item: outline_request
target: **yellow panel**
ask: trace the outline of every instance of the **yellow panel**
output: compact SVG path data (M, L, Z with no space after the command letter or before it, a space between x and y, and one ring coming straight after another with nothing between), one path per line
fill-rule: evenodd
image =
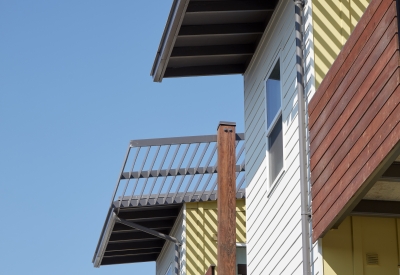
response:
M204 275L203 269L204 255L202 247L203 242L202 226L202 218L197 208L190 207L186 209L186 266L187 274L200 274L203 272Z
M324 270L324 275L353 275L353 264L352 249L351 226L351 218L347 217L341 224L338 229L332 230L328 232L322 241Z
M324 269L324 275L379 275L383 274L388 275L399 275L398 267L399 259L398 251L399 247L398 235L397 220L393 218L355 217L348 217L339 227L339 229L329 231L322 240ZM367 261L367 255L375 256L378 259L376 263Z
M370 1L371 0L317 0L312 1L313 9L313 24L315 64L315 74L316 88L317 88L333 63L352 31L364 12Z
M217 232L217 202L202 202L200 203L187 203L186 206L186 250L186 269L188 275L203 275L211 264L217 264L217 242L215 239ZM245 200L237 200L236 205L236 222L237 226L236 231L236 236L237 242L246 243L245 205Z
M364 274L364 271L363 266L364 268L363 259L364 259L363 254L363 231L361 219L362 221L363 217L360 217L356 216L351 218L352 220L353 250L354 272L354 274Z
M398 275L399 271L398 270L397 241L396 220L387 218L376 218L368 217L361 220L362 221L363 237L364 275L379 275L383 274L388 275ZM378 265L368 265L366 259L367 253L378 255L379 263Z

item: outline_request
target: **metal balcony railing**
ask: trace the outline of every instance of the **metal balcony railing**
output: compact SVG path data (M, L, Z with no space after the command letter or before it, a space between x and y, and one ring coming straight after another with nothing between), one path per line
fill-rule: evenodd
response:
M158 256L165 242L149 235L145 238L130 227L116 221L120 219L143 226L164 234L168 234L176 220L184 202L212 201L217 199L217 154L217 135L207 135L205 136L198 136L152 139L134 140L130 141L117 181L104 225L102 229L93 259L94 266L149 261L154 261ZM245 197L245 193L244 134L236 134L236 197L240 199ZM153 250L149 252L149 244Z
M131 140L117 182L112 199L111 206L117 208L180 203L216 200L217 180L217 154L216 135L207 135L203 136L196 136L154 139ZM244 198L245 179L244 172L245 168L244 159L244 134L236 134L236 154L237 198Z

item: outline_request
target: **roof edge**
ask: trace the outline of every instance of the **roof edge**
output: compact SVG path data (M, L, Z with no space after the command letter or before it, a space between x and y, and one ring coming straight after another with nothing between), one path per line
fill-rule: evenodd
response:
M190 0L174 0L163 34L156 55L150 74L153 78L153 82L161 82L163 78L165 71L165 64L167 64L172 50L172 46L175 42L177 34L178 35L177 31L179 30L187 7Z
M112 232L116 219L116 215L112 209L110 208L108 219L107 218L97 246L92 262L96 268L100 267L108 241Z

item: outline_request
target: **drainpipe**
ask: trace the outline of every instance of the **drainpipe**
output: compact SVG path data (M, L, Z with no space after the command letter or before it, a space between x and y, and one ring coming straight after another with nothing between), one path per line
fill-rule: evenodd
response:
M296 58L297 80L298 104L299 133L300 161L300 176L301 198L301 213L302 235L302 247L303 269L303 274L307 275L311 274L311 260L310 229L309 224L310 220L308 192L307 169L306 133L305 112L304 78L303 53L303 30L302 20L303 18L304 0L294 0L295 6L295 19L296 41Z

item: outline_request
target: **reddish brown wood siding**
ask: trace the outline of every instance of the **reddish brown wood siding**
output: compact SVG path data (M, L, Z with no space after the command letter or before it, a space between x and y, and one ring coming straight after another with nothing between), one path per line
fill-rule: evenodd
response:
M313 236L314 241L323 235L338 219L353 197L393 148L399 143L400 135L400 108L399 104L400 96L399 43L396 1L390 0L372 0L369 6L327 74L309 105L309 120L311 155L310 163L312 188Z

